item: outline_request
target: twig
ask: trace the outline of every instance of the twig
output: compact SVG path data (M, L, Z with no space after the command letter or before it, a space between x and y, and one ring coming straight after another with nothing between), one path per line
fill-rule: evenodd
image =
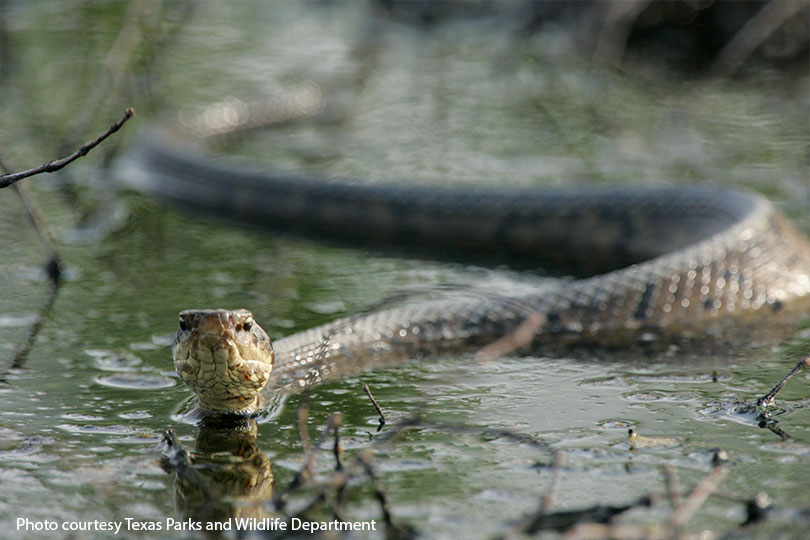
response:
M386 538L391 539L408 539L418 537L417 531L408 525L399 524L393 516L389 502L385 493L380 485L370 459L370 453L362 452L358 457L359 462L372 485L375 495L380 507L386 529Z
M342 417L339 413L335 413L330 419L334 432L333 454L335 458L335 470L339 471L343 470L342 457L342 446L340 441L339 430L340 426L342 423Z
M670 536L666 532L647 529L632 525L617 524L581 523L568 531L565 536L565 540L603 540L608 538L619 540L670 540Z
M765 3L760 11L750 19L746 23L722 49L709 69L710 73L716 77L728 77L734 74L749 56L769 38L780 26L807 6L807 2L794 2L770 1Z
M371 482L375 492L375 496L379 502L384 521L387 527L393 526L393 520L389 505L386 497L378 485L375 472L369 458L368 458L361 453L359 457L359 461L365 473Z
M300 441L305 454L305 463L301 472L304 477L311 477L313 468L314 460L311 444L307 427L308 407L308 394L306 393L297 410L297 422Z
M670 504L673 509L677 509L682 503L680 482L673 466L667 463L663 468L665 483Z
M680 491L679 479L673 466L669 464L665 464L663 469L668 498L672 509L671 516L679 512L682 506L683 502ZM672 538L679 540L683 540L684 536L684 531L682 526L672 522Z
M38 167L14 173L7 174L0 176L0 189L10 186L22 179L39 174L58 171L77 159L86 155L103 141L122 127L124 123L134 116L135 112L132 108L127 108L124 113L123 117L95 139L86 143L75 152L65 158L49 161Z
M652 0L629 0L629 1L605 3L606 9L603 14L604 18L594 50L593 58L597 63L618 66L621 62L633 25L639 16L650 4Z
M526 518L526 524L522 533L530 535L534 535L541 531L548 530L554 530L559 532L574 531L582 524L594 523L609 524L616 517L632 509L642 507L651 507L655 501L649 496L644 496L631 503L619 506L609 505L596 505L588 508L543 514L536 512Z
M538 525L547 519L548 511L552 504L554 491L558 482L559 476L564 460L564 454L560 451L556 451L555 456L551 479L549 485L536 510L530 514L525 515L510 526L508 530L502 535L496 537L496 540L503 540L518 536L523 536L537 532Z
M764 413L759 423L759 428L767 429L779 437L784 441L789 441L793 439L789 434L779 427L779 422L768 415Z
M20 199L28 217L49 255L49 261L43 266L50 283L51 287L45 302L40 309L34 322L29 329L27 338L14 355L10 365L11 369L21 368L25 361L44 322L47 318L54 304L60 288L62 273L62 260L46 220L37 203L35 198L29 191L25 184L14 184L12 188ZM0 170L6 173L9 169L0 159ZM0 381L5 381L8 370L0 376Z
M462 424L424 421L416 417L406 417L391 425L390 429L376 437L357 455L347 463L340 461L340 448L338 429L341 419L340 415L333 415L312 451L317 451L325 440L325 436L334 431L335 443L333 450L339 465L332 474L316 482L310 477L310 482L316 490L316 495L295 515L302 518L322 503L328 505L336 516L340 516L340 503L351 479L357 478L358 474L365 474L371 481L385 521L387 538L412 538L418 533L412 526L400 523L392 515L390 505L384 492L379 485L371 460L375 448L391 440L406 430L417 427L429 427L455 433L469 433L491 437L506 438L520 444L526 444L549 452L549 445L529 435L507 430L473 427ZM287 495L303 486L305 465L286 487L274 500L276 510L284 513ZM572 519L576 520L579 514L572 517L566 513L548 515L548 521L543 520L538 524L533 518L537 515L536 511L527 522L530 526L542 528L566 523L570 525ZM599 507L585 510L587 516L592 516L596 519L608 519L630 507ZM637 504L650 505L648 496ZM561 456L558 456L557 467L561 466Z
M527 345L531 344L537 333L547 321L547 316L541 312L535 311L528 316L513 332L489 344L482 348L476 353L475 358L478 361L487 361L510 353Z
M559 477L565 458L564 454L559 450L555 452L554 465L552 471L552 476L548 487L542 499L539 511L544 514L547 513L552 504L554 492L558 483Z
M306 426L308 407L304 399L298 410L298 421L299 435L305 454L305 462L301 469L297 472L290 482L272 501L277 510L282 511L286 504L286 499L289 494L302 486L308 480L313 481L314 459L314 454ZM334 430L336 446L333 450L340 466L339 455L340 451L337 430L342 420L341 414L333 414L329 419L314 448L315 452L320 449L329 434ZM324 491L320 491L318 500L311 502L311 506L327 498ZM335 469L339 471L340 467Z
M795 367L781 380L766 394L757 400L757 406L764 407L772 406L776 395L785 385L789 380L806 368L810 366L810 354L797 363Z
M679 507L673 511L670 517L670 523L675 530L682 530L686 524L705 502L712 493L714 493L727 474L727 470L724 464L726 457L724 451L717 451L713 457L714 466L710 474L701 481Z
M344 469L342 461L342 446L340 440L339 429L342 422L342 417L339 412L329 418L332 421L334 434L333 453L335 460L335 473L342 473ZM347 486L347 482L342 482L335 488L334 506L337 514L342 513L342 505Z
M386 423L385 417L380 406L372 394L369 387L366 383L363 383L363 389L364 391L371 401L379 416L379 424L377 430L377 432L381 431L383 427Z
M177 439L173 429L166 429L161 440L161 464L167 472L174 471L179 477L200 489L204 496L204 501L197 512L197 516L205 516L213 507L219 496L217 492L205 478L194 467L190 456Z

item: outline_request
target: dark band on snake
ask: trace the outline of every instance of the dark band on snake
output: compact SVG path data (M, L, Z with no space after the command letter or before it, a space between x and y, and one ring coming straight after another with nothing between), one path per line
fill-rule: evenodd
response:
M398 242L439 251L451 249L495 256L509 255L585 277L526 294L428 301L343 319L274 341L273 345L248 311L183 311L173 353L179 375L194 389L205 409L246 412L261 410L266 396L280 389L304 387L339 374L413 358L476 351L516 331L529 318L543 315L530 345L567 342L613 344L650 332L664 335L723 334L755 327L772 314L803 311L810 300L810 244L764 197L745 191L705 188L614 188L516 191L395 186L327 182L309 178L296 178L211 157L163 129L138 138L131 157L140 171L129 180L137 188L185 206L251 224L361 243Z

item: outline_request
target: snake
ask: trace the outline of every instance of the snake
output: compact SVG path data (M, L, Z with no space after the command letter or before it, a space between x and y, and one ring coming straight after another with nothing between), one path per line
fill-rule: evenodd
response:
M261 412L279 391L301 389L347 373L414 359L483 352L497 354L583 344L619 348L632 340L656 341L705 339L722 343L736 335L751 339L758 331L804 315L810 301L810 242L765 197L750 191L718 187L577 187L546 190L526 189L433 187L420 184L378 184L317 178L275 171L258 164L215 155L177 129L159 126L136 138L128 153L125 180L130 187L188 209L250 225L359 245L398 245L441 255L450 252L552 268L573 278L525 291L420 300L343 318L272 341L247 309L194 309L181 311L172 350L177 374L195 392L204 411L253 415Z

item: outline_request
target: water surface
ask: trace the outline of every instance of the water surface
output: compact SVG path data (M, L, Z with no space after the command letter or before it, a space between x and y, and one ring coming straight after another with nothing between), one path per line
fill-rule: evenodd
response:
M38 537L15 529L16 519L71 521L177 518L175 477L159 468L158 442L165 427L174 429L183 444L193 449L198 429L176 414L191 395L172 371L170 344L179 310L195 307L249 307L273 338L359 311L400 291L503 287L515 279L530 285L540 278L497 268L442 263L334 246L234 226L173 210L136 194L115 191L114 171L102 168L102 155L129 141L140 125L229 95L251 100L273 88L315 81L335 101L336 121L299 123L257 134L228 149L283 169L376 182L542 186L582 184L699 185L706 183L749 188L766 194L809 233L807 75L764 72L732 82L680 78L651 63L624 72L595 69L565 47L565 36L552 32L518 38L508 22L489 19L450 21L426 31L396 22L376 22L363 4L201 3L189 12L180 4L100 4L65 3L3 4L5 44L0 143L2 158L17 169L37 164L92 136L120 115L124 102L140 113L112 143L68 170L78 194L78 204L59 187L66 177L28 179L54 230L66 264L65 283L37 341L20 369L6 369L0 392L0 522L4 538ZM724 530L745 520L740 501L765 490L779 508L808 507L810 421L804 377L781 394L782 426L795 440L786 442L727 411L733 402L760 396L810 349L806 328L769 345L748 344L727 353L702 358L677 349L659 355L579 353L570 358L516 357L473 366L465 357L411 363L322 385L308 397L308 426L314 439L333 412L343 413L342 441L349 458L366 446L378 420L360 385L365 381L392 420L418 414L427 422L378 448L375 469L394 516L433 538L491 537L536 508L551 479L552 452L492 434L504 428L541 440L566 455L551 510L629 502L646 493L664 493L661 465L673 464L685 489L706 476L713 448L725 448L733 464L720 491L698 514L689 530ZM47 294L44 251L11 190L0 192L0 351L10 360ZM300 396L292 396L273 418L259 426L256 444L271 463L276 489L287 485L304 460L296 424ZM345 513L353 519L382 519L372 490L361 482L350 492ZM648 437L673 437L678 444L631 453L625 439L629 426ZM643 525L667 520L668 506L630 514L626 521ZM804 525L786 520L752 534L789 537ZM327 452L316 464L324 475L333 465ZM113 66L121 57L130 63L119 75ZM144 537L176 537L181 533L154 532ZM70 537L63 530L39 537ZM129 531L115 537L143 537ZM107 57L111 72L99 68Z

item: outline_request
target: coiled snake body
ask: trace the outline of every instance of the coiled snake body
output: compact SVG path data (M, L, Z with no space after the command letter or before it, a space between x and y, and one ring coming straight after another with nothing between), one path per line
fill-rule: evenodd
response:
M336 183L286 176L212 159L159 130L139 139L130 155L138 170L126 176L130 185L179 204L256 225L365 243L400 243L435 250L454 249L482 255L517 256L570 273L591 276L527 294L442 300L403 306L344 319L277 340L272 345L247 311L185 311L174 345L174 355L179 374L196 391L205 409L250 412L262 408L262 398L281 387L303 387L336 374L409 358L476 350L529 328L531 335L522 345L573 341L609 344L646 333L683 335L693 333L720 335L759 324L773 314L803 310L810 297L810 244L763 197L749 192L702 188L670 189L604 189L540 191L466 190Z

